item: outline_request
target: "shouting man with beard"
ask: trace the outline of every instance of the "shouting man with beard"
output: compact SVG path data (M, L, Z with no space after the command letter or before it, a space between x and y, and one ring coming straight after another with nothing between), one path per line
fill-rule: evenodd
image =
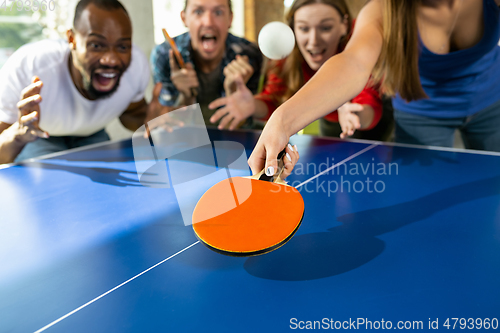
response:
M173 38L186 65L182 69L175 57L169 43L165 42L157 46L153 51L151 57L154 81L163 85L158 101L165 106L164 110L170 110L199 102L206 126L216 125L221 129L225 128L234 129L242 125L247 128L251 126L252 114L243 114L234 109L226 112L224 107L216 113L216 107L210 103L219 98L234 93L238 84L246 85L253 93L257 93L262 62L262 56L257 46L242 38L236 37L228 32L232 23L233 15L231 5L231 0L185 0L185 7L180 16L189 31Z
M146 118L158 110L159 102L148 105L144 99L144 92L149 80L149 66L146 56L137 48L132 45L132 26L127 12L121 3L116 0L81 0L77 5L72 29L67 31L67 41L47 40L25 45L15 52L0 71L0 163L8 163L107 140L110 140L103 128L118 116L125 127L134 131L143 124ZM154 94L159 95L162 86L158 86Z

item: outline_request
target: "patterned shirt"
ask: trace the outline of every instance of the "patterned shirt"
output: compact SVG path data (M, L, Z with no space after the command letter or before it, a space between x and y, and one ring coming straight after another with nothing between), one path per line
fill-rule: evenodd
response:
M224 82L225 77L223 73L224 68L239 54L248 56L250 65L254 68L254 73L247 83L247 87L255 94L257 92L262 63L262 56L257 46L250 42L242 38L237 37L229 33L225 45L225 53L222 60L220 68L220 82ZM162 82L163 86L160 95L159 100L162 105L169 106L174 106L179 96L179 92L175 87L170 78L169 51L171 46L166 42L156 46L153 50L151 56L151 63L154 82ZM184 61L192 63L196 72L197 70L194 61L190 35L187 32L174 38L174 40ZM223 85L220 86L220 97L225 96Z

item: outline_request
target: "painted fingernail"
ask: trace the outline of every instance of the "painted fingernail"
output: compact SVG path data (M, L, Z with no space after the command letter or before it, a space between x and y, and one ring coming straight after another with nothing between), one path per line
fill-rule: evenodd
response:
M41 96L39 94L35 99L36 102L39 102L41 100Z
M286 157L290 160L288 161L292 161L291 157L290 157L289 153L286 153Z
M274 175L275 171L274 172L274 167L270 166L272 167L268 167L265 172L267 176L271 176Z
M289 142L288 147L289 149L293 151L294 151L294 150L290 143Z
M294 149L297 153L298 151L297 145L294 145Z

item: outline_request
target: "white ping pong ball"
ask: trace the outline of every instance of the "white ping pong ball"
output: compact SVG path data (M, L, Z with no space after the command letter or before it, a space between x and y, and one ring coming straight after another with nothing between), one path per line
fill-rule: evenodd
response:
M275 60L279 60L287 57L292 52L295 45L295 37L291 28L284 23L276 21L277 22L271 22L265 25L261 30L258 37L258 44L261 51L268 58Z

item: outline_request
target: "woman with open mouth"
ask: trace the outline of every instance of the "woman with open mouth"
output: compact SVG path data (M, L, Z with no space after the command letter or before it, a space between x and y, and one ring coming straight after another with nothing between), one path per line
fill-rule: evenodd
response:
M266 84L262 93L256 96L255 106L256 110L255 114L267 114L267 119L276 108L297 92L316 72L328 59L343 51L351 33L352 27L352 20L345 0L295 0L287 14L286 21L294 32L296 39L296 46L290 55L286 59L270 63ZM342 130L339 124L339 113L335 110L320 120L320 135L344 137L348 134L357 138L382 140L382 137L374 137L375 131L371 131L380 121L382 114L382 105L379 91L368 85L362 92L348 103L340 108L344 113L358 118L358 129L362 131L342 134ZM386 131L377 129L378 135L385 135ZM379 124L386 127L390 124Z

